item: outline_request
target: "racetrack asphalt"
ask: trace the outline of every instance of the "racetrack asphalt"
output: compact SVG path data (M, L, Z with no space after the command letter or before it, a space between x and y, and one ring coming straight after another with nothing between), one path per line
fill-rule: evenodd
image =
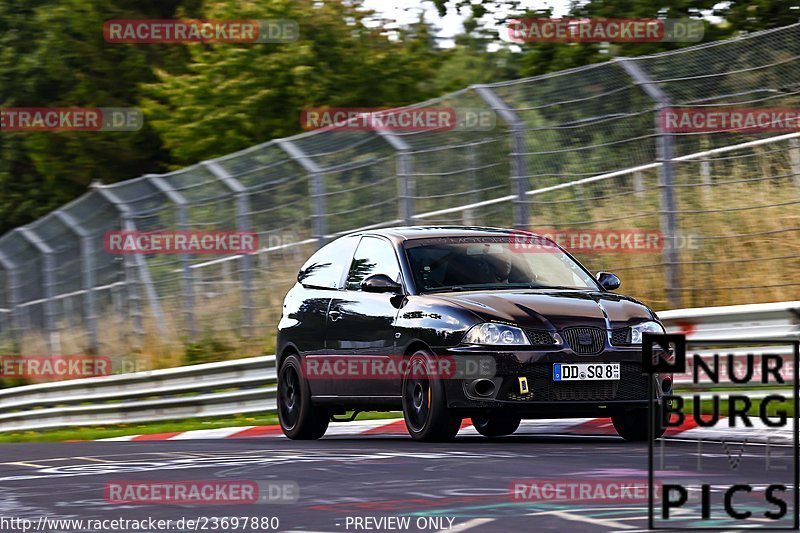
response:
M39 519L171 519L207 517L278 517L278 531L332 532L359 531L634 531L647 529L647 502L608 498L579 500L546 499L546 492L529 493L521 500L511 499L511 481L525 480L524 487L535 481L542 487L550 480L598 485L647 481L648 445L624 442L620 438L599 436L519 435L495 439L467 435L445 444L420 444L403 435L328 436L319 441L302 442L279 438L251 438L165 441L28 443L0 445L0 518L28 518L39 532L112 531L48 523ZM712 521L700 520L696 503L689 503L669 525L694 528L702 526L737 527L742 523L722 518L723 489L736 482L756 485L752 494L738 493L734 500L739 509L752 509L751 527L777 526L762 514L776 507L764 502L763 485L784 482L789 488L783 497L790 504L786 521L793 513L793 447L778 445L680 441L666 440L655 448L656 480L666 483L688 481L711 483ZM111 503L105 499L106 484L123 480L153 482L224 480L251 480L298 484L300 498L294 503L187 505ZM213 528L210 521L203 527L176 529L170 531L269 531L263 527ZM387 516L411 517L407 527L376 520ZM161 531L152 527L117 529L132 532ZM0 524L3 533L15 531L8 522Z

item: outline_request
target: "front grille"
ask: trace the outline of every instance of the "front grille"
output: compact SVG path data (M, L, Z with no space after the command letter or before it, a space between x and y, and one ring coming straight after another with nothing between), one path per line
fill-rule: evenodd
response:
M621 328L612 330L611 339L611 344L617 346L623 346L631 344L631 327Z
M562 335L574 352L584 355L592 355L600 353L605 348L607 335L606 331L602 329L593 327L571 327L563 329Z
M525 333L529 340L531 345L542 346L552 346L556 345L556 341L552 334L546 331L539 330L525 329Z
M601 401L624 400L645 400L647 396L647 381L649 377L643 374L641 364L635 363L621 363L620 381L568 381L556 382L552 381L552 364L535 363L524 366L522 372L518 375L527 377L529 393L520 395L517 379L505 379L497 398L513 401Z

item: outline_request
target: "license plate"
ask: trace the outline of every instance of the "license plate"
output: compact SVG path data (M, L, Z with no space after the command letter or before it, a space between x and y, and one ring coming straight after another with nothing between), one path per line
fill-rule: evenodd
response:
M553 381L595 380L620 380L620 363L585 363L573 364L555 363L553 366Z

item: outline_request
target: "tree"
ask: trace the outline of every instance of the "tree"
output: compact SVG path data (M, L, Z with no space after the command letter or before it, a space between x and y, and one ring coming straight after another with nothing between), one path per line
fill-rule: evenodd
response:
M181 47L114 45L104 42L102 29L105 20L116 18L168 18L184 7L178 0L140 2L120 1L103 4L78 0L41 0L37 2L9 0L0 3L0 101L1 107L136 107L140 83L154 80L153 65L178 70L186 57ZM88 184L95 180L111 182L166 168L170 156L162 147L157 133L147 124L138 132L3 132L0 139L0 233L33 220L85 191Z
M434 76L436 64L428 27L422 24L398 31L392 40L381 27L370 28L364 23L369 16L357 2L276 1L243 5L231 0L220 0L206 5L206 18L289 19L299 22L299 37L295 42L276 44L214 44L190 47L191 61L185 73L160 72L158 81L148 85L144 105L148 119L179 163L190 164L202 159L218 156L275 138L300 132L300 110L312 107L389 107L411 103L434 95L430 79Z

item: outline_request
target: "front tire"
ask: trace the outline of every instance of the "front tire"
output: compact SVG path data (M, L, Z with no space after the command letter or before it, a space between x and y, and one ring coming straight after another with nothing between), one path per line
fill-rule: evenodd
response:
M408 432L414 440L426 442L444 442L452 440L460 429L461 419L450 412L447 407L443 383L438 377L429 375L425 369L436 368L434 356L423 350L419 350L411 356L406 374L403 379L402 390L402 403L404 418Z
M659 438L663 436L666 430L660 422L660 409L656 409L654 419L651 420L649 410L645 408L627 411L622 414L612 416L612 422L619 436L627 441L634 442L644 442L648 440L648 424L653 425L654 438Z
M485 416L473 416L472 421L473 427L482 435L488 437L499 437L513 434L519 427L521 422L521 418L513 417Z
M315 440L323 436L327 429L330 417L328 412L313 405L311 401L310 389L307 382L302 376L300 359L297 355L293 354L286 357L279 370L277 398L279 419L283 433L290 439L303 440Z

